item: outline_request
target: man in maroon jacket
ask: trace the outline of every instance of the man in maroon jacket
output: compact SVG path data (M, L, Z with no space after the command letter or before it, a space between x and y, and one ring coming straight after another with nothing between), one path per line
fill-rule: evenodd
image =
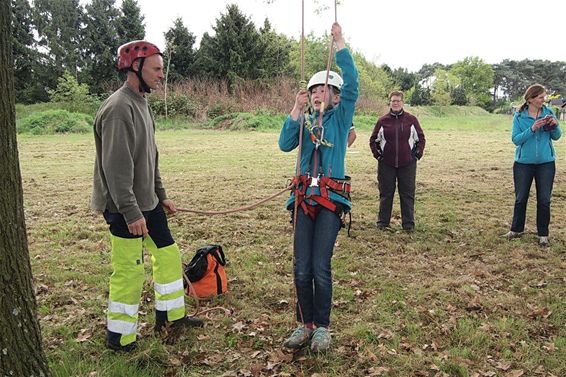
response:
M414 219L414 207L416 172L417 161L423 156L425 145L425 137L422 129L416 117L403 109L404 94L400 91L394 91L389 95L390 101L390 109L389 113L379 118L370 137L369 144L374 157L378 160L378 170L377 174L380 202L377 226L380 230L389 227L395 189L397 183L399 194L403 229L407 231L413 231L415 226Z

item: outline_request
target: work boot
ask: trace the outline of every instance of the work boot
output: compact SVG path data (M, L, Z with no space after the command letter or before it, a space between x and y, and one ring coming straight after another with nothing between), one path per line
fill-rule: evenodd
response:
M154 329L155 333L163 339L165 343L170 344L174 343L187 328L200 327L204 327L204 322L198 318L189 316L184 317L179 319L171 322L166 320L166 322L156 321Z
M311 351L316 352L325 352L329 349L331 341L331 335L328 329L324 327L318 327L313 333L311 339Z
M283 344L284 348L295 349L299 349L308 343L313 333L313 329L307 328L304 326L300 326L294 330L290 337L285 340Z
M106 339L106 346L110 349L117 352L130 352L136 349L137 345L136 340L130 343L125 345L121 345L121 339L122 335L113 331L107 330Z
M135 341L124 346L120 345L121 344L116 344L107 340L106 344L107 348L108 348L116 352L121 352L128 353L134 351L137 347L137 342L135 342Z
M508 232L501 237L503 237L509 239L507 240L511 240L519 238L523 236L523 232L520 232L510 231Z

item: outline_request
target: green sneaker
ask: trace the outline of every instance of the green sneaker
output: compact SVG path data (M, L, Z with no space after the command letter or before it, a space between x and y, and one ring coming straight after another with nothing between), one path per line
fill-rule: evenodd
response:
M298 328L294 330L290 337L285 340L283 344L284 348L295 349L300 349L309 342L313 333L313 329L310 329L303 326L299 326Z
M330 346L331 340L331 336L330 332L327 328L323 327L318 327L313 333L311 339L311 351L316 352L326 352Z

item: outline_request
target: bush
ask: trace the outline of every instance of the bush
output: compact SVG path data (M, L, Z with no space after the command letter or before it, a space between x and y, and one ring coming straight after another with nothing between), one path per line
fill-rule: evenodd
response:
M94 119L91 115L79 113L72 113L65 110L48 110L35 113L23 119L17 123L17 131L20 133L30 133L36 135L68 133L84 133L91 132Z
M167 117L183 116L195 118L197 114L199 105L198 103L192 100L187 96L182 94L174 93L168 95L167 104L164 98L156 95L152 95L148 97L149 104L154 114L165 117L166 113L166 104L167 106Z
M70 112L77 112L94 115L100 104L100 100L96 96L88 95L89 89L86 84L79 84L75 77L67 71L65 71L62 77L59 78L57 88L49 91L50 101L59 105L59 107Z
M287 115L283 114L274 115L263 111L254 114L246 113L234 113L222 115L210 120L206 126L206 128L217 129L243 130L268 130L279 129L282 125Z
M221 116L228 115L232 113L236 110L234 106L229 102L217 102L208 108L207 112L207 116L209 119L213 119Z

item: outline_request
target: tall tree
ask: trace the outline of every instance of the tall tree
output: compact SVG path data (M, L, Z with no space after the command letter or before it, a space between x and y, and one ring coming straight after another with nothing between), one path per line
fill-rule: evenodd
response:
M15 120L15 104L11 34L11 0L0 0L0 94L0 144L0 170L3 178L0 187L0 257L0 329L0 368L2 375L13 376L49 376L48 364L42 349L41 331L37 319L37 306L32 285L32 277L25 225L22 182L19 167Z
M46 92L42 95L36 92L38 88L38 82L36 72L40 55L37 51L35 44L32 11L28 0L12 0L12 48L14 67L14 81L16 97L16 102L23 103L31 103L39 100L46 99Z
M123 0L121 7L121 14L118 19L118 36L120 45L133 40L140 40L145 38L145 30L144 17L141 13L141 10L136 0Z
M457 77L464 92L469 104L485 107L490 103L491 99L490 89L493 87L494 75L492 66L486 63L480 57L467 57L451 66L450 73Z
M120 44L118 37L118 19L120 14L119 10L115 8L115 0L93 0L92 3L86 5L85 30L85 60L87 63L86 75L87 73L86 81L93 92L97 94L101 94L110 87L117 84L118 80L118 75L116 67L116 58L117 50Z
M49 69L52 77L56 78L62 75L65 70L76 76L78 72L83 66L81 58L82 47L83 11L83 7L78 0L34 0L34 15L39 37L39 44L47 49L47 54L49 58Z
M277 34L273 29L268 19L264 19L264 25L259 29L260 37L260 46L262 53L262 58L260 62L258 62L259 68L259 77L265 80L269 81L275 77L278 77L290 73L289 65L289 61L291 44L289 39L283 35Z
M210 77L221 79L227 78L230 89L240 79L256 79L259 75L258 67L256 63L261 60L262 53L259 34L253 22L241 12L237 5L233 4L227 6L226 14L222 14L213 27L215 34L211 35L204 33L197 56L197 66L199 71Z
M321 37L317 37L311 33L304 36L304 64L305 78L308 82L309 77L318 71L325 70L326 68L328 56L328 51L330 44L330 38L327 34ZM301 65L301 40L294 41L293 39L290 52L290 60L289 64L294 76L298 81L300 79ZM337 70L335 64L331 69Z
M360 94L361 95L371 98L387 99L388 95L394 88L394 83L384 66L378 66L372 62L366 60L364 56L358 53L354 53L354 59L359 72Z
M178 17L174 22L173 26L165 33L166 47L164 55L166 60L165 64L168 68L168 73L170 81L175 81L192 76L196 53L194 49L194 45L196 40L195 36L184 26L182 18Z
M437 105L445 106L450 105L451 101L451 93L460 83L458 77L454 76L451 72L441 68L437 68L434 72L434 77L435 79L431 87L431 95L433 102Z
M401 90L405 92L411 88L417 83L418 79L418 75L414 73L409 72L406 68L397 68L391 72L392 78L396 86Z
M431 91L429 87L424 87L417 83L414 87L413 93L411 94L410 101L411 106L420 106L431 105L432 103L431 95Z

